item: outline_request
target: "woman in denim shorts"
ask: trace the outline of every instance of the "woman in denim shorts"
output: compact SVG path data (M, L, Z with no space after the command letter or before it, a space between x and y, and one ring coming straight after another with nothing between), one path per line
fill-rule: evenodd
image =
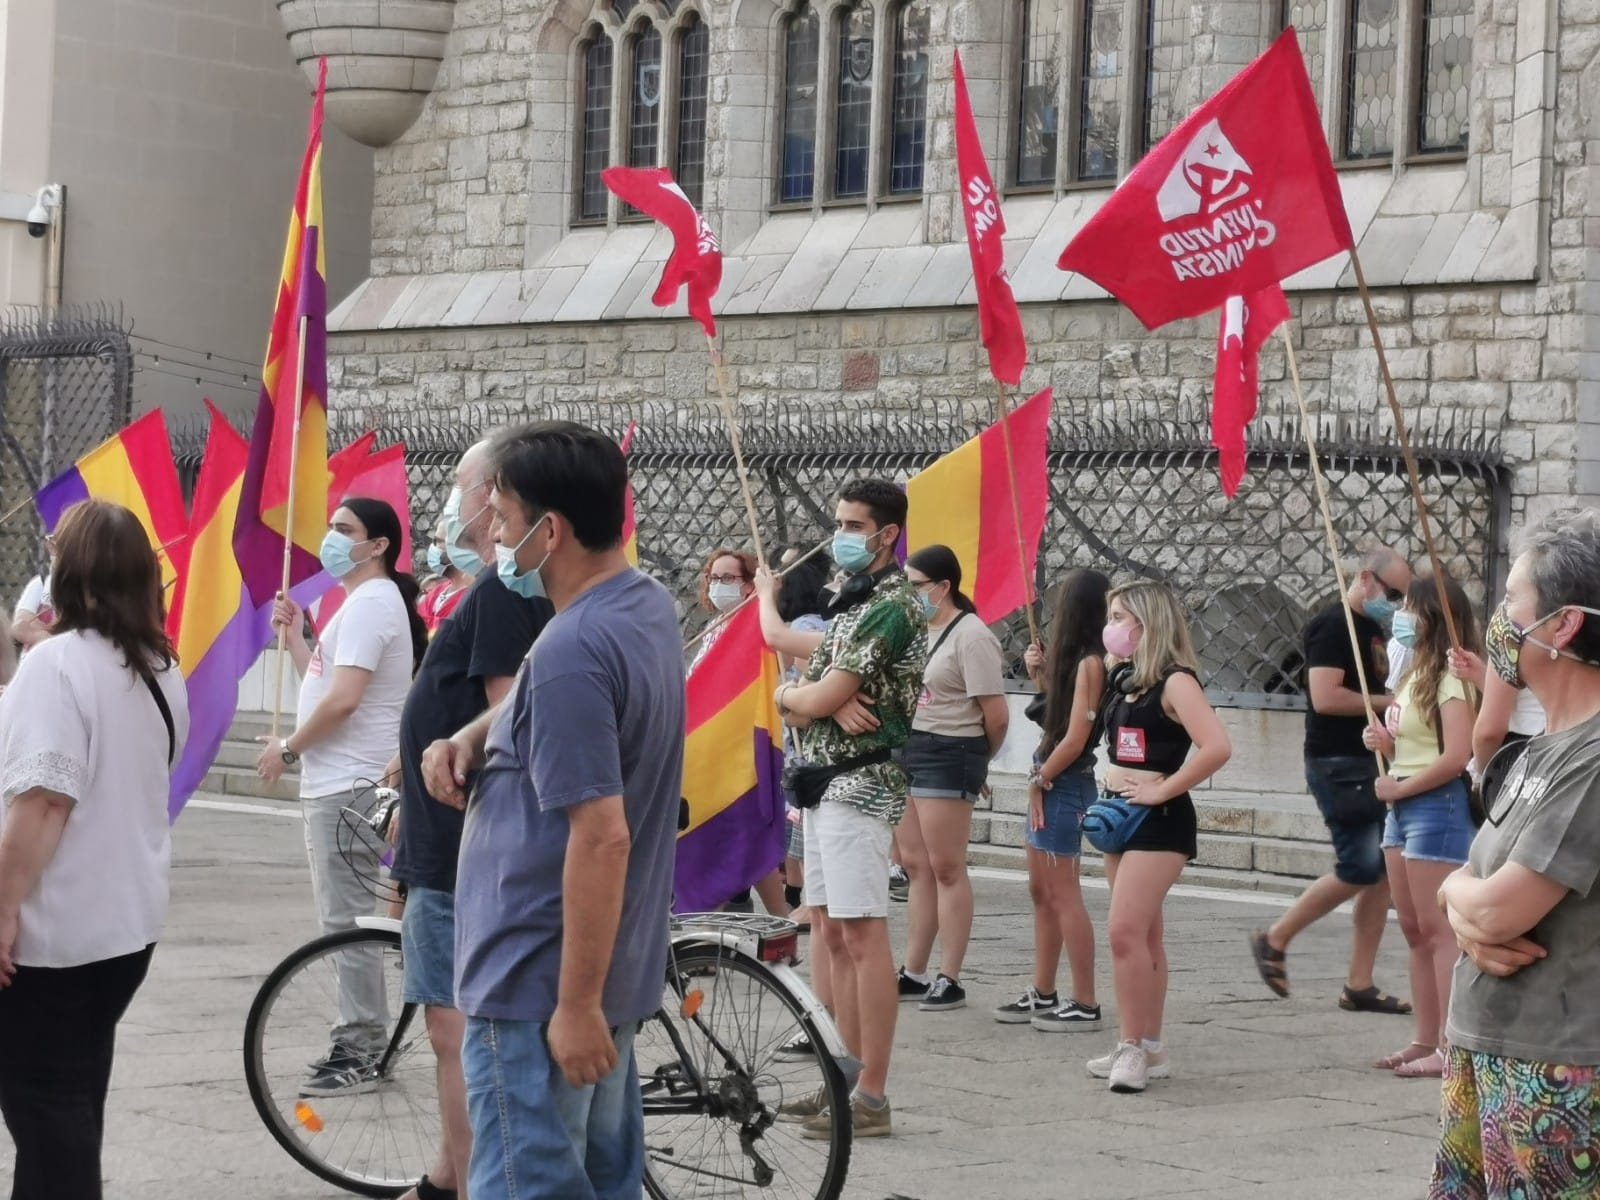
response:
M1363 740L1390 762L1390 773L1375 783L1377 797L1390 807L1382 840L1394 902L1409 948L1416 1037L1412 1044L1374 1064L1406 1078L1442 1076L1445 1063L1444 1019L1448 1010L1452 975L1459 951L1453 930L1435 901L1444 879L1466 861L1474 833L1464 775L1471 757L1477 692L1449 672L1450 637L1433 577L1417 577L1408 590L1405 606L1394 618L1394 637L1413 652L1382 725L1371 725ZM1444 581L1457 633L1466 649L1477 649L1475 622L1466 597L1454 580Z
M1083 816L1097 797L1094 771L1099 712L1105 681L1103 633L1110 580L1098 571L1070 571L1058 588L1048 647L1031 646L1027 655L1028 673L1043 694L1042 734L1029 780L1027 858L1034 915L1034 978L1020 998L993 1010L997 1021L1051 1031L1098 1030L1101 1021L1094 976L1094 930L1083 900L1079 878ZM1073 988L1064 1000L1058 995L1056 981L1062 948L1066 950Z
M1004 741L1010 715L1003 690L1003 656L997 637L976 616L973 604L961 591L961 565L949 547L934 545L919 550L907 560L906 573L928 618L930 652L911 736L896 757L910 779L909 803L895 837L910 881L907 954L898 978L899 996L926 1011L945 1011L966 1005L959 975L971 931L974 901L966 864L973 804L985 790L989 761ZM940 971L932 981L926 975L936 935L942 942Z

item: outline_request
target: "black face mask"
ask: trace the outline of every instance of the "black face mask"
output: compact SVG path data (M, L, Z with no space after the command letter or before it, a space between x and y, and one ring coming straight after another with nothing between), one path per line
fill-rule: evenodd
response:
M900 568L898 564L892 564L875 574L851 574L846 576L838 591L832 594L824 606L824 614L830 618L850 610L869 599L882 579Z

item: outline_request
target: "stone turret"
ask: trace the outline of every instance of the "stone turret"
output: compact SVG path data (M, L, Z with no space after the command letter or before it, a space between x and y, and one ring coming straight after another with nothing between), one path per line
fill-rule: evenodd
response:
M414 123L435 83L453 19L455 0L276 0L293 53L310 80L315 80L317 58L326 57L329 65L325 106L327 118L349 136L370 147L388 146Z

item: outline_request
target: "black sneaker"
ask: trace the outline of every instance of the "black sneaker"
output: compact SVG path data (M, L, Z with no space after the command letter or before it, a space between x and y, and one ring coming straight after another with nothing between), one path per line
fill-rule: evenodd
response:
M1011 1024L1028 1024L1034 1016L1043 1014L1059 1007L1060 1002L1056 993L1041 994L1031 985L1026 992L1014 1002L997 1007L992 1011L996 1022Z
M920 1001L928 994L932 985L912 979L902 967L897 974L898 992L900 1002Z
M891 899L897 902L907 902L909 898L910 882L908 874L899 864L891 864L889 880L889 891Z
M964 1008L966 1004L966 992L958 981L940 973L919 1003L919 1009L923 1011L943 1011Z
M1101 1006L1090 1007L1070 999L1067 1003L1048 1012L1034 1015L1029 1022L1034 1029L1049 1032L1095 1031L1102 1026Z
M375 1090L379 1083L376 1067L381 1055L360 1053L341 1043L335 1043L324 1058L311 1066L310 1073L299 1089L300 1097L362 1094Z
M801 1033L778 1048L774 1055L777 1060L787 1062L802 1062L812 1060L816 1055L816 1048L807 1034Z

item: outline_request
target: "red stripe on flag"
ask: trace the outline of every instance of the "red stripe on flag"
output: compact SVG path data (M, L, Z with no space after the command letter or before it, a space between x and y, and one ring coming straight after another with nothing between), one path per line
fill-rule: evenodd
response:
M765 665L763 659L770 652L761 633L757 606L751 602L728 618L726 626L690 676L687 687L687 730L690 734L740 697L763 673Z
M979 436L981 459L979 553L971 593L980 620L992 624L1031 601L1038 551L1048 510L1048 477L1046 457L1052 389L1045 388L1009 415L1017 488L1017 505L1012 501L1004 430L998 422ZM1023 576L1018 546L1016 508L1021 512L1023 543L1027 556L1027 576Z

